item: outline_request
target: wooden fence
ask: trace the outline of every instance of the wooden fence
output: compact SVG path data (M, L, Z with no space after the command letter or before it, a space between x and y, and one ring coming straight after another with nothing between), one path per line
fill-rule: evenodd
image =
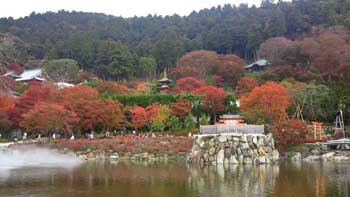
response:
M239 134L264 134L264 125L249 125L241 124L243 125L224 124L216 124L218 125L214 125L200 126L200 134L230 134L234 133Z

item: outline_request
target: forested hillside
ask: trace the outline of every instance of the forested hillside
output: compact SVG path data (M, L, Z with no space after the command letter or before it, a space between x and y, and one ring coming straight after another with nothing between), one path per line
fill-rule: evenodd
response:
M25 43L25 52L18 57L11 56L14 61L25 64L30 60L71 58L77 61L81 68L95 72L102 78L115 80L147 77L151 74L163 71L165 67L169 68L175 66L175 61L188 52L201 49L216 51L220 54L236 54L248 62L256 58L260 44L272 37L284 36L290 39L300 39L310 33L312 27L342 25L350 28L350 0L294 0L290 2L279 1L273 4L271 0L263 0L260 7L248 7L244 5L237 7L229 5L221 6L194 12L188 16L182 17L176 15L163 17L157 16L126 18L111 16L103 14L61 11L57 13L50 12L43 14L32 13L30 16L18 19L6 18L0 19L0 31L8 36L13 36Z

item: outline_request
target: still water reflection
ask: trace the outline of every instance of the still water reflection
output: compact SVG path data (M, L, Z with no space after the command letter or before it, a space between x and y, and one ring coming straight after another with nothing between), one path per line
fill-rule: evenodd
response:
M300 197L305 196L350 196L350 163L296 163L284 162L279 165L259 166L249 166L193 167L178 163L143 163L121 162L117 163L101 162L87 162L73 169L59 168L25 167L0 171L0 196L50 196L95 197L112 196L151 197L178 196L182 197L191 196L294 196Z

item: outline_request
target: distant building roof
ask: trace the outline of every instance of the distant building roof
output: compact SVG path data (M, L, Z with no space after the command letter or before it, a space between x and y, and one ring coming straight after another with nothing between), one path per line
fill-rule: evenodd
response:
M38 69L26 70L24 70L22 74L18 76L13 76L13 75L11 76L16 77L15 81L26 81L34 79L41 81L45 81L47 79L42 78L43 70L44 69L39 68Z
M243 118L243 117L237 114L222 114L224 115L220 116L220 118L227 119L239 119Z
M15 78L19 78L20 76L15 74L15 72L14 71L10 71L6 73L2 76L10 76Z
M73 84L62 82L58 82L60 83L55 83L58 88L62 89L68 87L72 87L76 86Z
M262 67L270 65L270 63L265 59L259 59L261 60L257 60L257 61L245 66L244 68L247 69L251 68L255 65L260 66L258 67Z

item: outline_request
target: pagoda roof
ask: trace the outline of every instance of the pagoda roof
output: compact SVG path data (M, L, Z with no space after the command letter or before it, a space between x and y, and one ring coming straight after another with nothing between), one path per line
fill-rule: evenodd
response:
M175 82L166 77L161 78L163 79L158 80L158 82L167 82L171 83Z

